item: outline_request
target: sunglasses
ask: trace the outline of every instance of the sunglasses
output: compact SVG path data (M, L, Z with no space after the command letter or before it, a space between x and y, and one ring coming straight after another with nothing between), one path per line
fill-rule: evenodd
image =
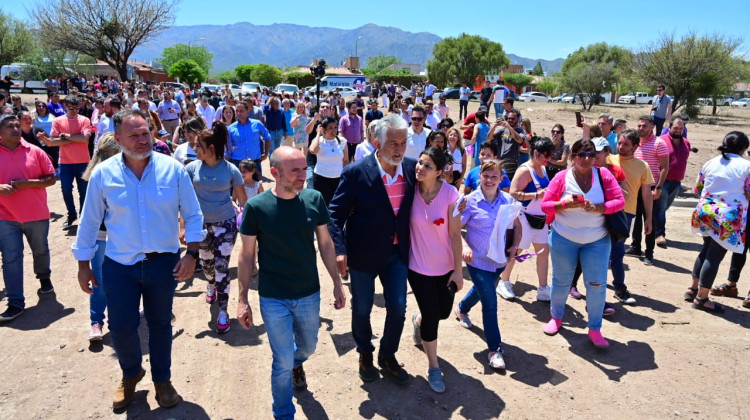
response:
M562 131L558 130L551 130L551 133L554 134L562 134Z
M422 121L425 119L422 117L412 117L412 121Z
M597 152L595 151L591 151L587 152L581 152L577 153L577 157L584 159L587 158L594 158L597 156Z

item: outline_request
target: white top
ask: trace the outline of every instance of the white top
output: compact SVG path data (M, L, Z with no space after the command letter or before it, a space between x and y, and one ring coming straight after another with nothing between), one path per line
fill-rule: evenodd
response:
M358 144L355 151L354 160L355 161L362 159L375 152L376 149L372 143L368 142L363 142Z
M452 170L454 171L458 171L462 173L463 173L463 167L462 162L463 156L459 147L455 147L457 148L452 152L448 149L452 157L454 162L452 165Z
M493 92L494 94L493 100L493 103L503 103L505 98L506 90L501 86L498 87L497 86Z
M201 115L206 121L209 124L214 120L215 112L214 108L209 104L204 109L199 103L196 108L198 115Z
M248 199L249 199L257 195L258 195L258 191L259 187L262 184L258 181L256 181L255 185L251 187L252 186L243 185Z
M315 174L329 178L340 178L343 169L344 148L348 147L345 139L338 137L332 140L328 140L320 136L320 149L316 155L317 161L314 170Z
M437 110L433 109L432 113L427 114L426 116L425 123L429 128L433 130L437 129L439 124L441 120L441 117Z
M407 134L407 143L406 147L405 156L417 160L420 154L425 148L427 136L428 136L431 130L424 126L422 132L418 134L414 132L413 128L409 127Z
M173 155L174 158L184 165L189 161L193 161L197 159L197 156L195 152L189 145L189 143L185 142L187 143L180 144L176 149Z
M604 215L599 213L585 211L583 208L567 208L555 214L555 219L552 226L560 235L569 240L581 244L586 244L594 242L606 236L607 232ZM592 179L592 186L588 193L583 193L580 187L577 183L573 174L573 170L569 170L566 175L565 182L565 190L560 200L565 200L575 194L581 195L593 204L604 204L604 195L603 190L598 178L592 169L591 173Z

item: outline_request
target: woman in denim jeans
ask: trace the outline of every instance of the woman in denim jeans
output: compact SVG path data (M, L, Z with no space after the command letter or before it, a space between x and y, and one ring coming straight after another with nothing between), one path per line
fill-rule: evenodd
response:
M506 266L505 262L500 263L488 257L489 245L498 213L502 206L512 204L516 201L507 193L499 189L500 184L503 179L502 164L496 160L487 160L482 165L480 171L481 184L479 188L471 192L466 198L465 208L462 202L459 207L463 209L461 213L461 222L467 227L466 242L463 247L462 255L474 284L462 301L457 305L455 312L461 326L467 329L473 327L468 315L472 307L481 301L484 332L489 351L488 358L490 366L497 369L505 369L503 350L497 317L497 297L495 291L495 284ZM521 236L521 224L517 217L513 222L515 232L512 245L507 251L507 255L515 255Z
M97 284L85 291L90 294L89 300L90 306L90 317L91 325L88 339L92 342L97 341L101 341L103 337L103 326L105 317L104 312L107 306L106 298L103 286L102 269L105 253L107 235L104 223L102 223L97 236L97 250L91 264ZM87 181L98 164L121 152L121 149L114 137L114 133L110 132L104 134L99 140L96 150L83 175L83 179Z
M573 167L562 171L549 183L542 204L542 209L546 214L554 216L549 241L553 272L551 295L551 319L544 328L545 335L555 335L561 327L566 302L577 263L581 262L587 294L589 338L596 348L606 348L610 345L600 332L606 293L607 272L611 243L605 222L604 214L616 213L625 207L621 188L610 171L605 168L598 168L593 165L597 154L594 143L589 139L576 141L571 148Z

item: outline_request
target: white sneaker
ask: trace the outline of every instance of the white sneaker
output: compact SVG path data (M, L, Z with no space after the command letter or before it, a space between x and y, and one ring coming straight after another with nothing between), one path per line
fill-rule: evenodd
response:
M505 364L502 353L503 352L497 351L493 352L490 352L488 356L489 364L492 368L497 369L505 369Z
M537 293L537 300L540 301L549 302L551 299L551 287L549 286L542 286L538 288Z
M511 301L517 298L512 289L512 283L509 281L500 281L496 289L496 293L500 295L503 299Z
M469 318L468 314L463 314L460 310L458 304L455 309L455 313L456 317L458 320L460 325L464 328L468 329L472 328L473 324Z

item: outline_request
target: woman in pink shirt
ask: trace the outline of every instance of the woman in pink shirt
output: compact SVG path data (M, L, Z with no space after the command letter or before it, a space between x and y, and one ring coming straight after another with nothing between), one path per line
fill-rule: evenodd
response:
M441 178L447 163L447 155L439 149L430 147L420 153L416 168L416 179L418 183L410 215L410 230L411 242L410 246L408 280L417 301L420 311L413 314L413 339L416 345L422 344L428 360L427 378L430 388L436 392L441 393L446 391L437 357L437 334L439 320L448 318L451 312L455 291L462 289L461 234L460 217L453 217L453 212L458 196L457 190Z

